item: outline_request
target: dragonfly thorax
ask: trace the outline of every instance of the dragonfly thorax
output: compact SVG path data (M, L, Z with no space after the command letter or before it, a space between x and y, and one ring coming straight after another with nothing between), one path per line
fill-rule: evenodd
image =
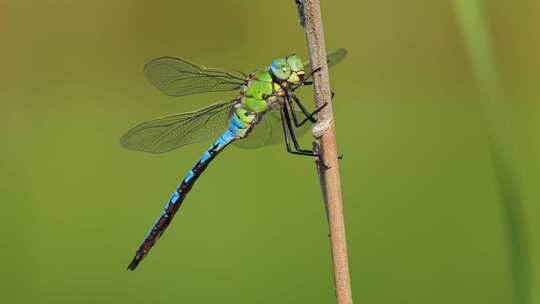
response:
M271 74L267 71L263 70L258 70L252 75L243 89L242 94L242 105L249 111L257 113L261 113L267 110L269 105L267 101L268 98L273 95L274 91L274 85Z

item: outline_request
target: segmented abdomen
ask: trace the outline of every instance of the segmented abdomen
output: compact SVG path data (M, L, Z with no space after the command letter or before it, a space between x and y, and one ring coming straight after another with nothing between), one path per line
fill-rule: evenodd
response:
M206 150L202 156L188 172L164 208L161 215L155 223L136 252L135 256L127 268L130 270L134 270L161 236L170 223L197 179L207 167L214 158L220 152L229 144L235 140L244 136L245 132L250 128L250 123L253 118L246 122L247 112L242 109L238 109L232 116L230 120L228 129Z

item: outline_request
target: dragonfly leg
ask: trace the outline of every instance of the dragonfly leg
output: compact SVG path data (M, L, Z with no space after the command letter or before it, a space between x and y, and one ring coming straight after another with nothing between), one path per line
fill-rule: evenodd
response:
M313 77L314 74L322 70L322 67L318 67L318 68L313 69L310 74L310 77Z
M299 99L295 94L289 94L289 98L287 98L287 102L291 108L293 121L296 127L300 127L304 124L309 120L313 119L314 114L315 115L329 104L326 103L309 114ZM296 102L301 109L303 113L306 117L302 122L298 123L294 108L294 104L292 103L291 98ZM298 151L299 146L294 135L293 134L292 138L296 148ZM338 159L343 159L343 154L339 154ZM290 119L287 112L285 114L289 119L288 123L291 124ZM290 142L288 142L288 138L286 138L286 143L288 143L290 148ZM335 97L333 91L331 98ZM283 114L282 112L282 121L284 121ZM316 154L317 152L310 151ZM287 150L291 153L290 149ZM318 120L314 119L316 123L316 121ZM287 134L284 135L287 136ZM285 130L285 125L284 128Z
M302 86L314 85L312 84L315 82L311 81L304 81L306 82L302 82L301 85ZM331 91L331 99L333 99L335 95L335 92ZM296 90L299 87L295 87Z
M295 94L289 92L288 96L287 101L291 110L292 117L296 127L300 127L301 126L308 120L314 123L318 120L312 117L313 112L310 114L307 110L303 104ZM296 114L294 103L292 102L293 100L300 108L300 109L305 116L306 118L300 124L298 121Z
M314 117L316 115L324 108L329 104L325 103L320 107L316 109L311 113L308 113L305 107L298 97L296 95L292 94L291 95L292 99L296 102L295 103L299 106L306 117L302 122L298 122L294 115L295 112L293 103L290 100L289 102L293 112L293 117L296 127L299 127L306 123L308 120L312 122L313 123L317 122L318 119Z
M285 140L287 151L290 153L298 155L310 156L311 157L318 156L318 154L311 150L306 150L301 148L297 140L291 121L290 117L288 112L287 105L283 104L281 111L281 117ZM294 146L294 150L291 146L291 140Z
M281 111L282 124L283 128L285 141L286 145L286 148L289 153L300 155L305 155L302 153L300 153L294 150L291 146L289 135L288 127L287 127L283 113L283 111Z

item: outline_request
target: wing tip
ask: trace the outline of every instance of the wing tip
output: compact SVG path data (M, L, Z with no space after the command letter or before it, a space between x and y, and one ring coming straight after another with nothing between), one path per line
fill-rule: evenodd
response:
M120 137L118 141L119 145L123 148L130 151L143 152L151 154L161 154L172 151L173 149L166 150L150 149L146 147L143 147L139 145L131 144L129 140L131 133L134 133L132 129Z
M342 52L344 55L344 56L348 54L348 50L345 48L340 48L336 51Z
M159 56L161 57L157 57L150 60L146 63L145 63L143 67L143 71L147 69L149 67L157 62L164 60L171 60L169 59L178 60L186 60L184 59L172 56Z
M140 147L134 146L129 143L129 136L130 132L127 132L127 133L120 137L118 142L120 146L127 150L134 151L141 151Z

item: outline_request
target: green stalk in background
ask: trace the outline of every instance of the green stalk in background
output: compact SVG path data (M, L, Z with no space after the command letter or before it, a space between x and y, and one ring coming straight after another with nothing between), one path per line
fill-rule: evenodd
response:
M495 54L491 44L489 32L487 27L486 4L485 0L454 0L455 10L460 23L463 37L478 85L482 92L485 125L489 141L491 157L493 162L496 182L499 193L505 231L508 245L514 293L514 303L519 304L528 304L532 303L531 297L529 249L526 234L525 223L523 213L523 201L519 185L519 173L512 165L508 118L504 116L505 112L502 108L496 60Z

